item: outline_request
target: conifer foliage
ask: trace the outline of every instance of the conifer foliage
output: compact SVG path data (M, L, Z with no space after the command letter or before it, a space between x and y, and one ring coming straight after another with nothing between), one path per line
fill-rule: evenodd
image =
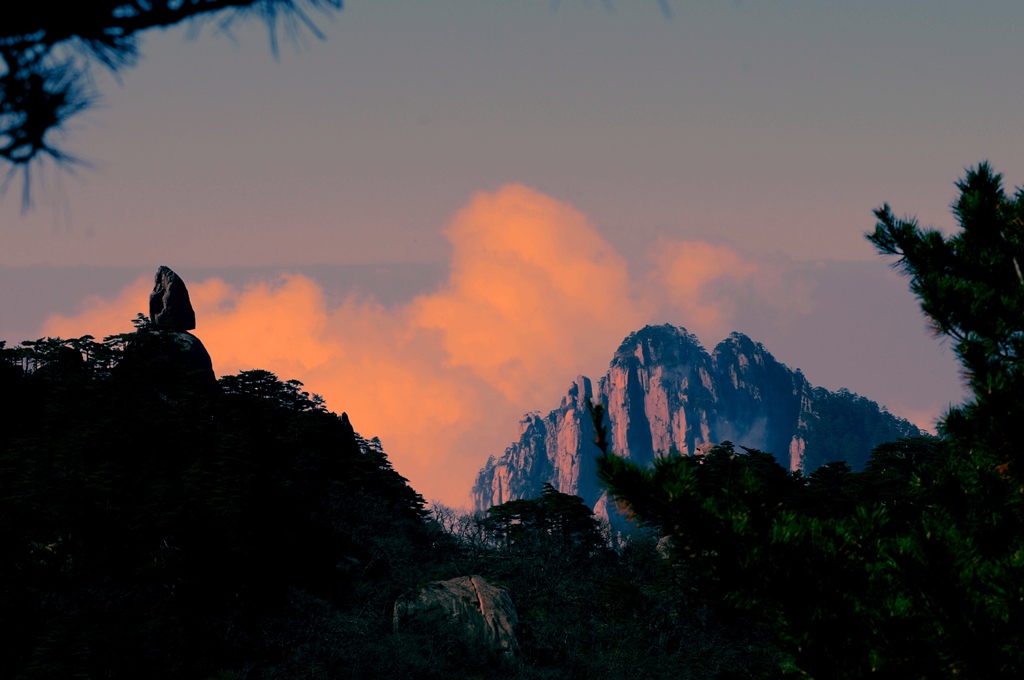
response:
M771 467L759 452L720 447L705 457L665 457L649 471L609 452L605 441L598 471L615 498L639 519L672 537L677 557L693 566L702 583L729 606L765 621L777 634L791 670L815 678L932 677L1013 678L1024 676L1024 471L1020 422L1024 422L1024 275L1024 190L1009 198L1003 191L1001 177L983 162L956 185L961 193L953 208L961 230L948 238L933 230L921 230L913 219L897 219L887 205L876 211L878 225L868 237L883 255L894 256L938 334L952 339L974 397L948 413L940 425L941 440L902 440L876 448L864 472L854 476L838 464L825 467L806 479Z
M482 525L495 544L502 547L524 549L527 545L535 550L538 544L553 544L562 552L578 551L588 554L603 546L606 542L600 531L598 522L580 496L559 493L550 483L545 483L540 497L535 499L516 499L489 509Z
M942 424L945 432L963 444L970 442L983 448L1010 468L1023 465L1021 450L1024 434L1019 421L1024 411L1024 210L1024 186L1011 197L1004 192L1001 176L984 162L956 184L961 194L952 209L962 230L948 238L935 230L921 230L914 219L897 219L887 204L876 211L878 226L868 237L883 255L898 257L894 265L910 278L910 286L937 333L952 340L974 399L950 411Z
M303 29L322 38L309 10L324 13L342 8L342 0L89 0L37 0L8 8L0 25L0 158L25 172L23 202L30 201L30 163L46 156L62 164L81 162L55 145L54 136L68 119L91 106L98 98L90 76L90 63L97 62L113 72L134 65L138 59L138 34L145 30L216 17L220 28L227 31L239 20L253 15L264 20L269 28L272 50L277 51L277 33L281 28L293 38ZM8 175L0 184L1 191L12 176Z

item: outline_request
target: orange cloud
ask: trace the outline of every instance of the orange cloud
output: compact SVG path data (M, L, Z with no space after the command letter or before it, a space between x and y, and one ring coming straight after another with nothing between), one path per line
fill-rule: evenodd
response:
M546 403L556 398L581 366L601 367L622 338L648 318L647 304L633 298L626 264L579 211L518 184L491 194L478 194L454 219L445 232L454 245L449 286L414 302L416 324L439 330L451 366L465 367L516 403Z
M153 277L141 277L128 286L114 300L108 300L98 296L88 296L82 303L82 312L70 318L57 315L49 317L42 328L42 334L55 337L78 337L88 334L100 339L108 335L132 331L131 321L137 313L148 312L148 297L153 288Z
M599 375L622 338L662 312L674 323L723 337L735 311L723 282L765 281L764 266L725 247L696 242L661 243L653 273L639 289L631 280L625 262L578 210L526 187L515 185L475 196L444 230L453 246L450 276L445 285L398 308L386 308L371 300L351 298L332 308L317 283L296 273L235 289L218 279L187 282L198 319L195 334L205 342L219 376L257 367L304 382L308 390L324 395L331 410L348 412L356 429L366 436L379 436L395 466L424 496L455 506L468 505L468 492L476 472L490 454L498 454L512 441L519 417L526 411L551 408L577 374ZM89 298L75 317L50 317L42 332L66 337L124 332L137 311L147 309L151 280L141 278L112 300Z
M380 436L397 469L416 481L416 490L454 505L464 505L473 475L467 467L453 474L445 458L460 436L480 422L483 385L467 371L445 367L446 357L435 333L415 327L408 310L387 310L374 303L350 299L333 309L327 307L321 288L307 277L294 274L236 289L217 279L188 283L197 318L196 334L211 353L218 376L259 367L273 372L283 379L299 378L310 391L324 395L330 409L347 411L357 429L367 436ZM46 335L76 336L89 331L96 335L123 332L135 313L146 306L151 283L144 279L129 286L118 298L106 303L92 298L82 313L72 318L52 317L43 328Z
M674 241L660 238L653 251L654 269L647 279L647 295L663 313L674 319L683 319L682 325L708 342L716 342L733 330L741 309L756 308L760 316L769 315L777 323L784 323L796 315L809 313L813 307L810 288L806 282L792 277L780 266L747 256L727 246L698 241Z

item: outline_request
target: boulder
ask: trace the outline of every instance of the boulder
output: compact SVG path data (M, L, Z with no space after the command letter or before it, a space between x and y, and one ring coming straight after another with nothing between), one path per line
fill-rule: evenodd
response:
M179 375L191 375L206 391L219 392L211 357L200 339L188 332L196 327L195 312L191 304L188 291L182 279L172 269L160 265L155 277L154 288L150 296L150 321L158 332L169 334L174 340L174 345L181 351L165 354L158 362L169 366L172 371Z
M150 296L150 321L163 329L179 332L186 332L196 328L195 312L191 304L187 289L183 281L176 273L166 266L160 266L156 274L154 289Z
M195 336L187 332L174 333L176 342L183 352L173 360L178 370L192 372L204 389L213 392L219 392L220 388L217 382L210 355L201 341Z
M518 648L515 630L518 624L518 616L507 589L494 586L477 574L433 583L419 591L417 595L396 602L393 615L393 625L396 633L402 628L425 628L442 621L454 619L462 624L469 635L491 649L512 657Z

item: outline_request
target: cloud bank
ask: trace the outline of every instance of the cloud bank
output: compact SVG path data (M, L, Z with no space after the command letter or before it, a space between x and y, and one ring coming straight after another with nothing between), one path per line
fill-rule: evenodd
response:
M682 324L706 341L716 342L730 331L740 311L751 306L782 321L810 310L808 290L791 284L777 266L744 255L729 246L696 241L661 240L652 251L650 272L632 278L624 261L580 211L523 185L511 185L476 195L444 228L453 250L447 283L396 308L386 308L372 299L352 297L332 307L315 281L301 275L284 273L276 280L235 288L218 279L187 282L197 317L197 334L211 353L218 376L258 367L304 382L308 390L324 395L331 410L348 412L356 429L366 436L379 436L395 466L426 498L465 507L473 477L489 454L499 454L513 439L519 417L526 411L551 409L577 374L600 375L623 336L649 322ZM147 277L133 283L114 299L89 298L77 316L48 318L42 333L54 336L104 335L130 330L130 320L147 305L152 282Z

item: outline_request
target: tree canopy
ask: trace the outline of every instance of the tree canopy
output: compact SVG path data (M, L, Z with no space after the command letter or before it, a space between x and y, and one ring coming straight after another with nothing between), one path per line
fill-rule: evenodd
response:
M523 548L528 546L535 549L538 544L553 543L561 550L576 550L588 553L604 545L606 541L600 532L599 524L581 497L559 492L549 483L545 483L540 498L531 499L527 498L512 500L489 509L482 525L496 544L507 547Z
M1004 192L1001 175L994 172L988 163L982 163L956 184L960 194L952 209L962 230L947 238L935 229L922 230L913 218L897 219L887 204L877 210L878 226L868 237L881 254L897 258L893 265L910 278L910 286L937 333L952 340L973 398L963 406L951 409L942 422L943 431L965 445L970 442L988 451L1008 467L1020 468L1024 436L1019 425L1024 409L1024 199L1024 186L1010 196Z

